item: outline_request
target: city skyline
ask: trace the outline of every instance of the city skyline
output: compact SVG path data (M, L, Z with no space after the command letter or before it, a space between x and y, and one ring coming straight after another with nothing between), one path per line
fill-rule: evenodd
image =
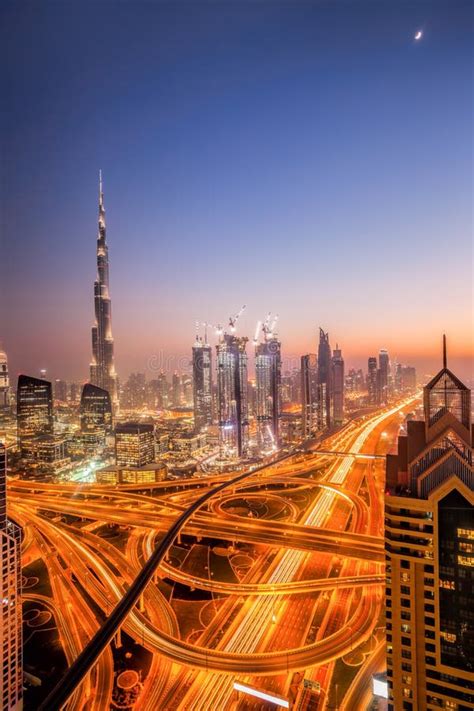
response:
M278 312L283 361L313 351L319 323L343 346L347 365L362 366L383 347L400 361L415 364L421 376L435 373L440 330L448 332L451 363L468 380L472 350L470 273L471 141L469 4L424 7L408 4L398 11L375 12L371 3L345 14L315 6L228 7L216 13L201 7L185 16L169 6L147 8L149 28L123 5L109 24L106 6L95 8L100 20L93 24L88 9L27 8L22 14L7 4L5 12L15 27L3 44L11 56L18 56L14 37L32 17L41 20L39 33L31 37L27 53L45 47L33 66L13 61L17 80L7 82L6 158L15 156L5 184L5 231L22 239L6 239L2 273L1 342L8 355L11 377L45 368L51 376L87 381L91 303L98 169L104 169L117 373L122 380L132 371L147 371L150 357L189 361L196 319L222 323L242 303L249 304L238 333L250 337L262 312ZM72 113L63 112L76 91L84 94ZM139 33L158 32L159 51ZM80 41L89 49L77 69ZM419 25L425 30L419 43L412 39ZM75 21L73 33L55 31ZM22 279L13 278L21 259ZM124 98L124 81L131 92ZM256 63L257 76L248 75ZM247 50L237 53L238 42Z
M5 0L0 9L0 57L5 74L1 123L3 171L0 264L0 711L104 710L248 711L272 707L298 711L381 711L474 710L474 524L473 133L473 0L357 0L71 0L67 3Z

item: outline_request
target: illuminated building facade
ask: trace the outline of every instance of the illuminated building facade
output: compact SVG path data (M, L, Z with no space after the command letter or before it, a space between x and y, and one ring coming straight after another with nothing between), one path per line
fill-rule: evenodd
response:
M210 345L201 338L197 337L192 349L193 389L194 424L195 431L199 432L206 427L212 424L212 350Z
M17 394L17 418L18 436L20 447L27 439L41 435L53 434L53 408L52 387L51 382L25 375L20 375L18 379Z
M175 372L172 377L172 403L174 407L179 407L182 403L182 387L181 378L179 374Z
M9 378L8 363L7 356L5 352L0 350L0 410L4 409L8 409L10 406L10 387Z
M265 341L256 345L255 354L257 434L260 448L266 450L278 448L280 441L281 395L281 345L278 339L271 334L265 333Z
M90 365L90 380L92 384L108 391L110 395L113 407L118 406L117 378L114 363L114 341L112 335L111 310L111 301L109 293L109 269L108 250L106 238L105 212L102 185L102 179L100 174L99 191L99 209L97 247L97 267L98 271L94 286L95 324L92 329L92 361Z
M112 405L110 395L108 391L91 384L87 382L82 389L80 405L81 433L84 442L92 446L105 444L106 435L112 431Z
M407 435L399 438L398 453L387 457L387 486L385 532L386 554L386 611L389 711L421 711L438 708L464 711L474 708L474 603L474 475L472 461L473 428L471 421L471 392L447 367L445 355L443 368L424 389L424 421L408 420Z
M22 707L22 692L23 680L22 657L22 614L21 591L21 530L17 525L8 520L6 512L6 452L4 444L0 442L0 548L1 552L0 591L0 642L2 653L2 663L0 667L0 711L20 711Z
M224 457L238 457L245 456L248 451L248 379L246 346L248 339L228 334L222 334L220 342L216 347L217 351L218 414L218 418L221 452Z
M379 391L378 386L378 372L377 361L376 357L369 357L368 360L367 388L368 392L368 400L369 404L374 405L378 404L379 401L378 396Z
M387 404L389 397L389 386L390 364L389 353L384 349L379 350L379 360L378 383L378 402L381 404Z
M331 426L332 375L331 360L331 350L329 340L329 334L324 332L321 327L319 330L318 363L318 428L321 430Z
M302 422L303 438L309 438L315 436L318 429L318 368L317 357L314 353L301 356L301 386L302 408Z
M68 465L70 460L65 439L54 435L40 435L40 436L24 440L21 449L22 458L28 461L38 463L43 467L53 471L59 471Z
M127 422L129 423L118 424L115 428L115 448L116 462L117 466L126 467L142 467L155 461L154 424Z
M165 464L159 463L152 463L139 467L130 467L112 466L101 469L96 472L96 480L98 484L146 484L164 481L167 477L168 470Z
M344 361L341 351L336 344L336 348L333 352L331 364L331 375L332 389L331 393L332 403L332 423L337 426L342 424L344 420L345 379L344 368Z

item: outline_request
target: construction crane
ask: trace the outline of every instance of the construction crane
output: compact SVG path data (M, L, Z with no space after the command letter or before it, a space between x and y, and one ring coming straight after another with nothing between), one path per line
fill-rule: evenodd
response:
M263 332L265 341L270 340L274 335L276 324L278 319L278 315L275 315L272 320L271 312L269 312L266 317L264 321L258 321L257 324L254 339L255 346L258 342L260 330Z
M220 341L224 333L224 327L220 324L215 325L208 321L204 322L200 322L196 321L196 338L198 337L199 325L203 326L205 330L205 341L207 344L207 328L213 328ZM228 322L231 333L235 333L236 329L236 324L241 315L245 309L247 305L243 305L239 312L234 315L229 317L229 321Z
M231 333L235 333L236 329L236 324L246 307L246 305L243 305L238 313L233 316L229 316L229 325Z

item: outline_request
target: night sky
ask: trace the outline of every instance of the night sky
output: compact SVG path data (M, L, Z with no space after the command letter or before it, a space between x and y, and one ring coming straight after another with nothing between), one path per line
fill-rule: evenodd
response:
M316 350L316 326L329 330L333 348L338 340L348 365L362 365L381 348L429 373L440 365L441 332L447 330L451 367L466 378L472 345L472 2L440 2L205 2L4 2L0 11L2 75L2 216L0 342L8 353L12 375L46 368L49 377L86 380L90 358L99 167L103 171L109 250L116 362L120 378L163 360L170 371L187 364L197 319L220 323L247 303L238 332L252 338L256 321L270 311L280 314L279 331L286 357ZM425 33L421 41L413 41L418 29Z

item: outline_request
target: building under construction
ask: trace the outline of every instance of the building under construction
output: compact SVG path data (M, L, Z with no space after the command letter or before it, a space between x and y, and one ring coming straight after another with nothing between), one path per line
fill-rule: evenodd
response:
M256 395L256 412L258 444L261 452L276 450L279 446L280 434L281 402L281 345L274 331L276 319L270 324L270 314L262 327L264 339L262 343L257 343L260 323L257 327L255 353Z

